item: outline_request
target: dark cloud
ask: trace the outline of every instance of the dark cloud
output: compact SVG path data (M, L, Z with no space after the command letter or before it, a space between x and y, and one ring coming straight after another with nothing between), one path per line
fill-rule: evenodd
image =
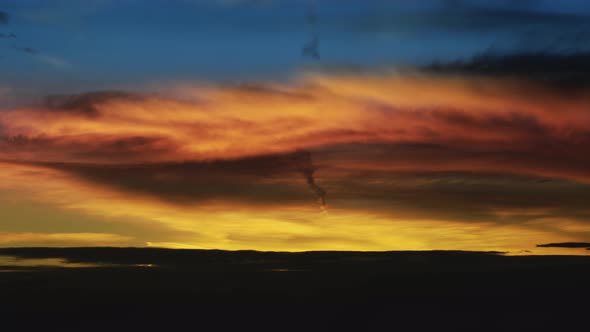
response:
M321 206L324 207L326 204L325 195L326 197L326 191L317 184L315 180L314 174L316 170L316 166L314 166L311 155L308 151L301 150L296 152L295 152L292 158L297 168L304 176L310 188L318 197Z
M316 182L314 175L316 168L313 164L309 152L299 151L294 153L258 156L231 160L221 160L198 162L136 164L118 165L58 163L44 163L38 164L68 172L84 179L127 192L154 197L167 201L183 204L193 204L200 201L215 200L228 200L264 204L308 204L310 197L309 192L304 189L306 185L316 194L322 206L325 205L325 192Z
M51 145L56 140L52 138L42 138L38 137L36 138L32 138L22 135L13 135L15 136L8 135L4 135L0 137L0 143L4 151L9 151L13 149L18 149L31 147L35 149L44 149Z
M441 6L450 10L463 10L467 9L474 10L488 7L497 8L509 8L521 10L536 10L542 1L538 0L520 0L517 2L510 0L483 0L478 1L468 0L441 0Z
M94 135L70 137L66 136L47 137L43 136L29 137L23 135L9 136L0 136L0 149L17 159L19 155L35 154L39 160L53 160L65 157L83 161L108 160L135 160L143 158L152 158L168 156L173 153L179 148L177 144L166 138L145 136L121 136L117 137Z
M73 150L70 154L73 158L84 160L94 159L105 160L119 160L127 157L133 156L138 158L159 155L164 155L175 150L179 147L174 143L165 138L159 137L132 136L130 137L120 137L99 141L94 144L89 144L84 147L76 148L74 145Z
M445 1L443 6L435 9L416 12L401 11L384 8L381 12L370 15L359 16L343 24L362 32L393 31L408 31L441 29L452 31L465 32L477 30L495 30L499 29L512 30L520 28L541 28L546 29L551 28L576 26L582 28L587 24L587 17L567 13L545 12L536 10L530 6L515 6L513 1L510 6L501 6L497 4L485 5L476 5L468 1Z
M319 39L316 35L312 39L305 44L304 45L302 49L302 55L311 57L315 59L320 59L319 46Z
M444 122L448 124L479 130L515 133L532 138L541 137L546 137L551 134L551 127L541 123L534 115L512 112L505 114L495 114L477 115L456 110L432 110L425 113L438 121Z
M319 45L319 35L317 30L318 23L318 19L316 9L315 2L309 1L308 12L306 18L307 23L310 29L310 40L303 46L302 51L302 55L311 57L315 59L320 59Z
M311 163L297 161L297 154L269 155L238 159L203 162L136 164L114 166L85 164L43 164L69 173L91 182L135 195L155 198L175 204L190 205L208 201L232 201L259 206L284 205L310 205L311 197L308 186L321 198L307 178L307 174L302 178L302 166L321 169L318 173L322 185L321 192L330 192L330 204L336 209L350 209L391 215L408 220L418 219L451 220L466 222L496 222L500 224L518 224L527 223L528 227L566 236L590 236L580 231L572 232L560 228L559 222L543 222L543 220L559 219L574 220L584 223L590 220L590 209L587 203L590 196L590 185L547 178L502 173L433 171L363 170L360 166L350 164L354 159L387 164L392 163L395 156L404 152L399 147L388 160L382 160L370 146L359 146L360 151L338 151L333 155L328 151L314 152L316 166ZM409 150L424 149L433 152L435 148L408 146ZM349 166L353 169L340 169Z
M531 166L541 163L525 151L509 153L504 149L492 150L431 144L408 143L404 144L363 144L326 147L318 151L316 161L323 166L322 184L330 193L331 206L346 206L362 210L388 212L407 219L422 218L436 218L469 222L480 221L497 221L503 223L516 223L553 218L574 219L584 223L590 220L590 210L586 204L590 195L590 185L548 177L529 175L518 175L514 166L522 165L528 157ZM570 162L558 159L554 162L563 162L563 167L571 167Z
M138 95L121 91L97 91L78 94L50 95L45 98L45 106L50 110L64 112L78 113L88 115L98 115L99 111L97 107L99 105L114 100L126 100L130 99L137 100L143 98Z
M490 54L485 54L477 56L467 61L459 61L448 63L436 63L426 67L427 71L436 73L466 75L478 75L496 77L511 77L524 79L540 83L550 84L556 88L565 91L575 88L587 88L590 84L590 53L562 54L538 53L523 53L506 55Z
M0 25L3 24L7 24L9 20L9 14L3 11L0 11Z
M590 243L580 242L566 242L564 243L558 243L540 244L536 246L539 247L545 247L564 248L586 248L590 251Z
M14 46L14 49L18 51L26 53L32 55L36 55L40 53L40 51L36 49L29 47L22 47Z

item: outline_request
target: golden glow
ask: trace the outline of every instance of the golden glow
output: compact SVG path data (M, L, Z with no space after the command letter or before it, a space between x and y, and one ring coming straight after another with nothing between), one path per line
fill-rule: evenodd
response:
M469 223L441 220L406 220L392 215L380 215L364 211L332 208L327 212L322 212L316 207L273 207L272 209L220 202L205 205L181 206L101 188L58 172L37 167L0 164L0 185L15 185L24 195L51 202L65 209L77 211L83 214L157 222L167 227L193 235L193 240L184 242L168 241L164 238L147 241L145 246L177 248L191 248L239 250L243 249L301 251L308 250L460 250L507 251L517 255L524 247L536 254L565 254L568 250L549 248L534 248L536 243L574 241L578 239L538 229L535 224L512 225L479 222ZM46 235L20 234L0 234L0 245L5 245L20 237L32 241L54 239L87 241L88 244L106 241L112 245L127 245L130 239L106 234L56 234ZM587 230L588 226L569 220L552 220L551 225L557 229L562 225L568 229Z
M127 241L131 238L115 234L95 233L52 233L48 234L32 233L8 233L2 232L0 235L0 245L5 246L9 246L15 243L20 243L57 244L66 243L82 245L116 245Z
M0 266L23 267L50 267L73 268L95 267L102 266L99 264L91 263L87 263L69 262L63 259L57 258L44 258L40 259L22 258L17 258L9 256L0 256ZM2 268L0 272L27 272L27 270L17 269L19 270L10 270Z

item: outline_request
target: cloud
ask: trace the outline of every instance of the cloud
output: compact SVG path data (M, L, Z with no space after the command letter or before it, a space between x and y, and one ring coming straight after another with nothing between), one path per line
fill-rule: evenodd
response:
M61 158L66 154L76 160L84 161L111 160L122 160L133 161L151 159L157 161L158 157L167 158L181 147L164 137L152 136L122 136L98 137L90 134L71 137L30 137L19 135L0 138L0 143L6 154L10 154L14 157L23 157L35 153L39 160L55 160Z
M312 160L311 155L308 151L300 150L295 152L292 158L295 164L297 169L303 174L309 187L318 197L321 206L324 207L326 206L326 202L325 197L327 192L317 184L314 175L316 168L313 164Z
M220 200L242 202L264 206L292 204L310 204L310 195L305 189L307 185L319 199L322 208L325 204L325 191L317 185L313 174L316 170L308 151L299 151L294 153L277 154L234 159L197 162L128 164L122 165L52 163L42 163L37 165L67 172L97 184L107 185L118 190L136 195L143 195L165 201L183 205L201 202ZM130 152L122 150L122 154ZM117 158L115 154L109 158ZM147 149L153 153L153 149Z
M590 249L590 243L578 242L567 242L565 243L558 243L540 244L536 246L539 247L544 247L563 248L583 248Z
M45 105L49 110L53 111L78 113L86 115L98 115L99 111L97 105L106 103L111 101L141 99L140 96L122 91L97 91L79 94L67 95L50 95L45 98Z
M14 46L14 49L21 52L33 55L38 55L40 52L36 49L29 47L20 47Z
M490 186L459 183L445 192L434 191L431 199L421 200L424 191L410 191L412 178L418 185L422 180L400 173L399 178L408 181L400 187L388 177L355 175L358 181L373 184L378 181L382 186L372 187L374 192L359 191L349 180L345 191L338 187L342 174L327 172L323 167L317 175L330 193L330 212L320 213L311 200L305 181L297 172L269 175L261 174L257 177L232 177L231 169L214 179L209 172L185 172L191 175L177 180L174 184L149 194L126 184L117 188L117 181L125 181L124 177L105 169L102 175L92 178L71 170L19 164L0 164L0 187L18 192L29 200L37 200L68 211L115 221L132 220L153 223L169 229L188 234L183 238L165 233L143 239L153 243L165 243L202 248L277 250L401 250L411 248L416 250L451 249L512 251L536 244L531 241L558 242L581 240L588 225L576 220L561 220L559 211L536 211L529 205L519 206L521 201L515 202L516 208L496 211L507 219L491 218L449 218L461 214L462 208L470 206L474 190L467 190L461 201L458 194L445 200L440 200L455 190L468 187L479 188L482 203ZM203 185L202 191L209 191L210 199L170 200L180 188L187 188L196 183L191 177L212 178L208 187ZM142 187L159 182L166 183L167 174L149 172L136 176L142 170L136 168L118 174L129 176ZM489 206L521 196L521 190L507 197L514 188L499 183L491 192ZM216 195L218 186L224 182L242 190L243 196ZM524 221L509 217L534 213L544 217L553 216L553 220ZM440 208L454 200L461 208L445 207L449 210L454 209L454 215L442 213L432 203L438 202ZM291 195L276 194L290 187L303 198L297 200ZM537 190L537 196L544 197L550 190L539 192L539 186L529 191ZM101 168L96 167L86 174L98 173ZM247 168L246 174L254 172L256 168ZM549 248L534 253L549 253ZM490 183L497 182L499 178L486 180ZM264 196L277 198L256 200ZM449 179L449 184L458 182L454 179ZM357 241L368 237L371 241Z
M65 208L114 217L131 216L164 224L176 230L198 232L198 240L155 240L150 242L245 248L259 237L268 238L269 249L287 243L298 248L308 248L294 239L318 238L314 245L338 248L349 246L384 248L393 243L411 245L402 236L428 238L445 248L450 243L462 243L471 250L484 245L503 251L516 249L506 239L523 248L516 238L528 233L535 241L554 242L583 241L590 236L588 200L590 193L589 157L585 152L590 147L589 104L585 86L580 84L576 93L520 75L443 75L426 71L383 71L379 73L353 71L308 73L287 84L219 85L194 84L151 94L105 91L47 97L43 104L18 107L0 113L0 158L5 161L0 184L11 190L25 190L28 196ZM455 226L444 232L447 243L415 229L414 221L425 227ZM368 245L351 241L351 235L383 233L393 227L398 234L388 234ZM330 211L320 217L309 188L323 204L324 194L329 193ZM469 226L496 239L476 244ZM412 248L430 248L427 242L411 244ZM560 68L548 68L546 72L560 72ZM506 237L508 231L520 234ZM326 227L332 223L343 228Z
M315 156L322 163L317 174L322 185L329 192L332 206L338 209L360 210L385 215L391 215L408 220L437 219L460 221L469 223L484 222L526 224L530 227L569 237L584 236L584 229L566 230L561 225L570 221L584 224L590 217L590 210L587 205L587 198L590 194L590 185L545 178L527 177L498 173L435 171L367 169L350 161L355 160L376 161L368 156L377 152L369 147L360 146L361 154L354 150L316 151ZM272 209L280 207L313 207L312 197L306 188L309 184L293 159L297 153L205 162L161 163L117 165L61 164L49 163L36 165L61 171L98 186L130 195L138 199L154 199L181 207L221 202Z
M397 8L378 7L382 10L371 15L358 16L341 23L347 27L352 28L360 32L368 32L373 33L378 32L397 31L410 32L414 31L441 30L460 32L467 32L477 30L496 30L500 29L521 33L520 29L526 29L533 28L547 30L555 29L555 27L575 27L579 29L584 28L587 20L586 16L569 13L541 11L535 8L532 3L525 5L518 5L511 2L507 5L503 5L497 1L477 4L469 1L442 1L440 6L418 10L405 10Z
M501 78L517 78L531 80L548 85L552 89L559 90L565 94L569 92L575 93L590 86L590 53L561 54L557 53L518 53L505 55L495 54L483 54L475 57L468 61L459 61L443 64L439 63L428 66L424 69L437 73L461 75L476 75Z
M54 68L59 69L64 69L68 68L72 66L72 64L65 60L58 57L48 55L44 54L37 54L37 59L42 62L49 65Z
M13 46L14 49L20 52L30 55L40 62L49 65L54 68L59 69L63 69L68 68L72 66L69 62L61 58L49 55L43 53L37 49L29 47L21 47Z
M589 161L583 152L590 144L590 129L588 125L588 103L583 93L575 94L522 78L495 78L407 73L354 75L341 73L306 76L302 82L288 87L195 87L193 92L200 97L198 102L178 100L160 95L139 95L116 91L95 92L76 95L49 96L40 108L23 108L0 114L0 123L4 128L2 158L27 161L117 164L214 160L287 153L300 149L311 151L318 148L337 150L358 145L374 152L364 167L387 167L394 171L412 168L422 171L495 171L589 182L590 176L585 166Z
M450 47L444 47L443 51L428 57L432 59L438 58L449 59L452 53L456 56L469 55L488 49L523 51L554 51L569 52L590 51L585 36L589 34L588 12L583 9L576 11L566 11L546 8L543 4L538 6L532 2L522 5L520 1L428 1L417 4L413 7L395 2L388 4L383 3L358 10L358 14L341 15L340 17L325 17L321 23L322 28L335 29L339 31L347 31L371 38L387 38L404 46L396 54L400 56L413 50L414 41L422 41L435 46L443 43ZM450 46L452 40L463 40L458 47ZM406 56L406 60L412 62L416 60ZM420 50L418 45L414 50ZM425 55L417 51L420 56Z
M9 14L3 11L0 11L0 25L5 24L7 24L9 20Z

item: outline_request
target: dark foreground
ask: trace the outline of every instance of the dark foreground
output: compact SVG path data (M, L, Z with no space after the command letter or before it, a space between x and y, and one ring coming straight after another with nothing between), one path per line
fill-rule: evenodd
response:
M336 331L344 329L390 331L458 331L588 330L590 319L588 314L590 295L590 256L529 256L509 257L492 253L454 252L331 252L279 253L244 251L239 252L124 248L23 248L17 249L0 249L0 255L24 258L62 258L69 262L99 264L91 267L50 267L0 266L0 331L116 330L133 331L145 329L167 331L258 330Z

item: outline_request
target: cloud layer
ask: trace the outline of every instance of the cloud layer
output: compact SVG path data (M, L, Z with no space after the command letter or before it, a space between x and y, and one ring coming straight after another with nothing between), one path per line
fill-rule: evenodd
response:
M505 172L525 175L546 176L585 182L589 180L587 167L589 160L583 152L590 143L590 115L587 110L589 101L585 90L576 94L562 93L561 89L512 78L484 78L391 73L382 75L311 75L290 87L184 87L177 93L195 97L190 101L153 95L135 95L123 92L96 92L78 95L48 97L46 105L1 112L0 123L3 129L0 157L5 160L39 162L116 164L216 160L291 152L297 149L345 150L351 153L378 155L363 166L361 158L354 158L356 168L429 171L442 170Z
M1 186L7 190L20 190L45 203L90 214L105 214L112 217L130 216L164 225L172 230L193 233L193 241L149 237L148 242L165 246L278 249L389 249L402 248L518 250L534 248L534 243L518 243L523 234L550 242L582 242L589 238L590 159L586 152L590 146L590 100L584 78L576 77L576 91L566 89L551 78L566 75L572 67L554 68L548 80L528 79L514 68L515 59L491 59L491 72L481 71L479 64L453 64L426 71L340 72L308 73L288 84L231 85L183 84L162 89L160 93L134 93L111 91L49 96L43 103L0 112L0 156L5 173ZM327 212L321 213L315 201L318 197L322 206L327 202ZM428 224L433 233L418 229ZM401 234L415 239L411 244Z

